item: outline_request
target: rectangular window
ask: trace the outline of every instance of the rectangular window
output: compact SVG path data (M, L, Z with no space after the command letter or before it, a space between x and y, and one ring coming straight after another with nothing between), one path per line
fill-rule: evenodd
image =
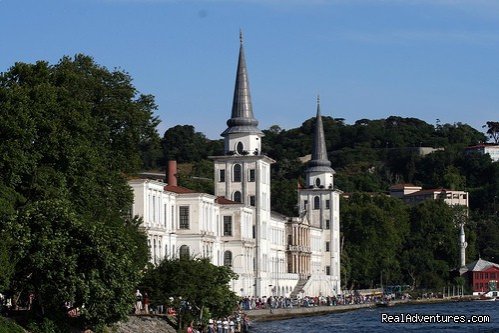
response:
M325 251L328 252L330 251L330 243L328 240L325 244Z
M219 182L225 182L225 169L221 169L223 170L219 170Z
M256 205L256 201L254 200L256 200L254 195L250 196L250 204L251 206L255 206Z
M232 236L232 216L223 216L223 235L226 236Z
M325 229L328 230L330 229L330 221L331 220L327 219L325 221Z
M189 229L189 206L180 206L179 209L179 228L182 229Z
M167 226L167 217L168 213L167 210L167 206L168 205L164 204L164 213L163 211L164 219L164 224L163 222L165 229Z
M152 196L152 204L153 206L152 211L153 215L152 220L154 222L156 222L156 200L155 196Z
M252 238L255 239L256 237L256 227L254 224L252 227Z
M303 209L306 210L307 210L308 202L308 200L304 200L303 205Z
M326 275L331 275L331 271L330 266L327 266L325 267Z
M328 200L330 199L326 200L326 209L330 209L330 200Z
M250 169L249 172L249 182L255 182L256 175L255 170L256 169Z

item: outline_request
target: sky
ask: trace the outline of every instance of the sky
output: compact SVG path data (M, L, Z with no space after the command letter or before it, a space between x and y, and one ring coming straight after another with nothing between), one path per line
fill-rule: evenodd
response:
M499 0L158 0L0 0L0 72L5 72L16 62L34 62L41 59L55 64L62 56L82 53L92 56L97 63L111 69L118 68L129 73L139 93L154 95L158 106L157 115L161 120L158 130L161 136L165 130L176 125L191 125L211 139L218 139L226 127L226 121L230 116L239 47L239 31L242 30L254 112L261 130L276 124L285 130L297 127L316 113L316 96L320 95L322 115L344 118L349 125L360 119L380 119L395 116L419 118L431 124L463 122L479 130L488 121L499 121Z

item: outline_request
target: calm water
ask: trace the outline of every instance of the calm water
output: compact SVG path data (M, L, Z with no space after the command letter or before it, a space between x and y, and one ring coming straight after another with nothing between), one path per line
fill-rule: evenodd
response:
M499 332L499 302L475 302L464 302L433 304L409 305L399 305L388 308L361 309L343 313L334 313L321 316L300 318L269 322L254 322L252 332L263 333L280 333L284 332L303 333L346 332L433 332ZM389 315L394 315L401 319L405 314L434 315L456 315L465 316L467 320L473 315L490 315L490 322L473 324L469 323L381 323L382 313Z

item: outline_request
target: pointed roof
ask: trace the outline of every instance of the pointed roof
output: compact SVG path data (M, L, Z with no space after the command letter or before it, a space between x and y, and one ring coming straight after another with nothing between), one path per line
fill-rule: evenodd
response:
M229 134L238 133L259 134L263 136L263 133L257 128L258 122L254 117L252 107L248 75L244 52L242 33L240 31L240 46L237 70L231 117L227 122L228 128L220 135L225 136Z
M479 259L471 263L469 263L466 267L468 271L483 271L491 267L494 267L499 268L499 265L492 262L487 261L480 258Z
M320 100L318 95L317 100L317 111L315 128L313 140L312 157L308 164L307 172L335 172L331 167L331 163L328 159L322 120L320 109Z

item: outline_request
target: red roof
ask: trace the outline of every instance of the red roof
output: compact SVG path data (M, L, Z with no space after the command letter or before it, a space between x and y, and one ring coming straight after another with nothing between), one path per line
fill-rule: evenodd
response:
M228 199L223 196L220 196L216 198L215 202L222 205L229 204L241 204L241 203L233 201Z
M499 146L498 144L490 143L483 143L473 146L469 146L465 148L468 149L473 149L489 147L494 147L499 148Z
M195 191L184 187L178 186L165 185L164 190L171 192L180 194L193 193L199 193Z
M405 184L403 183L399 183L401 184L396 184L391 186L389 189L392 190L396 190L401 189L401 190L407 187L420 187L410 183Z

